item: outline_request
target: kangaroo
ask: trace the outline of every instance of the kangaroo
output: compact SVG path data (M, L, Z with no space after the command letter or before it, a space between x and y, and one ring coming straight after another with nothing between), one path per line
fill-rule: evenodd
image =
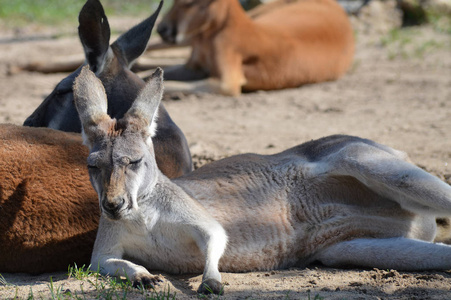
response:
M144 87L145 82L130 70L133 63L145 50L153 27L163 4L162 0L154 14L123 34L110 46L110 27L102 6L99 0L88 0L82 8L79 15L79 35L86 57L86 62L90 68L101 80L105 88L108 99L108 109L111 116L120 119L128 109L140 90ZM165 174L171 178L179 176L192 170L192 160L186 139L182 132L172 120L163 104L160 103L157 114L158 120L155 124L153 137L158 165ZM24 122L24 126L39 127L46 127L69 132L81 132L81 125L73 101L73 92L72 87L75 77L80 73L81 67L60 82L53 91Z
M84 141L90 150L87 160L90 180L99 198L101 217L91 260L92 266L100 266L100 273L128 277L137 285L157 285L160 278L151 274L148 270L158 270L170 273L204 273L198 293L222 293L220 271L229 272L280 269L295 266L305 266L316 260L330 267L350 266L388 268L407 270L451 269L451 246L432 243L436 230L435 217L451 215L451 187L439 179L410 163L404 153L369 140L351 136L335 135L308 142L274 155L244 154L213 162L181 177L170 180L157 169L150 132L163 91L163 75L161 69L157 69L124 117L117 121L107 115L107 102L101 82L85 67L77 78L74 87L75 102L85 134Z
M196 82L183 84L170 82L170 90L204 91L236 96L243 91L271 90L298 87L305 84L337 79L344 74L352 62L354 51L353 29L345 12L335 0L303 0L281 5L278 1L274 10L261 12L252 19L246 13L237 0L174 0L173 5L157 27L159 33L165 42L192 45L192 54L185 65L168 68L165 72L165 80L197 80ZM209 79L199 80L208 77Z

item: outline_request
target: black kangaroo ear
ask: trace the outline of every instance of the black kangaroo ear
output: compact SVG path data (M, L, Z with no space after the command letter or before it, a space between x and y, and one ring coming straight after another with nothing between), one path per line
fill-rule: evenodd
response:
M160 11L163 5L163 1L161 1L156 11L151 16L129 30L120 36L112 45L112 47L117 47L122 54L123 58L129 67L145 50L148 42L150 38L153 27Z
M87 61L92 71L95 72L101 67L109 47L110 33L110 29L108 21L103 8L99 0L88 0L83 7L79 15L79 25L78 30L80 39L84 49Z

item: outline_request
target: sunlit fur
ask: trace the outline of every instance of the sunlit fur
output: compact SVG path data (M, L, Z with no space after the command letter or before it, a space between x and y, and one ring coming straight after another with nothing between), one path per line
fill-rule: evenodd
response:
M237 0L175 0L173 5L158 26L158 31L165 41L177 43L188 43L192 48L192 53L185 66L169 69L165 78L169 80L182 80L191 79L189 74L199 69L212 79L188 84L183 89L189 89L223 93L227 95L239 95L242 91L271 90L297 87L305 84L338 79L351 65L354 52L353 30L345 12L335 0L304 0L286 4L261 14L252 19L247 15ZM172 83L168 83L168 87L177 86Z
M58 271L67 271L68 266L75 263L80 266L89 264L98 224L100 211L96 193L90 184L86 164L87 148L83 145L79 134L67 133L46 128L35 128L1 124L0 129L0 273L11 272L40 273Z
M93 142L88 159L90 177L99 195L102 214L91 263L100 266L100 271L105 274L127 276L136 284L153 285L160 279L148 270L159 270L171 273L203 273L203 280L198 292L208 293L207 285L214 293L222 293L220 271L237 272L278 269L306 265L317 260L328 266L349 266L387 268L406 270L451 269L451 246L431 243L436 233L435 217L451 215L451 187L437 178L408 162L404 153L366 139L341 135L331 136L305 143L274 155L243 154L214 162L180 178L170 180L156 168L153 148L147 144L150 124L144 120L152 117L161 98L163 88L161 70L157 70L123 119L118 121L124 129L119 135L110 135L101 123L86 132ZM81 116L104 116L98 120L108 120L107 111L97 110L95 105L91 107L89 94L98 92L99 84L93 84L86 90L75 90L75 102ZM86 68L76 80L91 83L98 79Z

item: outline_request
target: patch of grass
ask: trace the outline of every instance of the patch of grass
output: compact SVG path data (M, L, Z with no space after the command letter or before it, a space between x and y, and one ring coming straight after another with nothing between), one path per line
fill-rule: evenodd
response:
M169 286L162 291L158 292L154 289L147 289L142 286L137 289L133 288L133 285L129 278L122 279L117 277L103 276L97 271L93 271L88 269L77 272L75 273L80 273L82 278L91 285L95 291L95 298L104 299L127 299L129 295L141 294L146 300L175 300L176 294L172 294L170 291ZM82 295L84 295L82 288Z
M104 7L107 14L114 15L142 15L147 16L156 9L158 4L159 4L160 0L130 0L126 1L120 0L103 0L102 3ZM167 10L172 5L172 1L165 0L163 9L163 12Z
M446 33L451 35L451 14L442 13L434 10L429 10L431 11L427 11L427 16L430 23L431 23L435 30Z
M115 277L107 277L105 281L97 281L97 285L95 286L96 290L100 292L101 297L105 299L113 299L111 298L120 299L127 299L127 295L131 293L133 288L130 280L126 279L127 280L122 280Z
M81 280L88 278L88 277L93 275L95 272L90 269L91 265L85 268L85 265L79 268L76 263L74 266L71 266L71 264L68 268L68 278L70 278L72 277L76 279Z
M388 46L394 43L396 43L400 45L400 46L404 46L412 41L412 31L405 29L393 28L386 36L382 37L381 42L382 46Z
M33 22L37 22L52 25L72 16L77 16L77 13L81 8L84 2L80 1L62 0L55 1L47 0L24 0L18 1L0 0L0 18L13 25L18 25Z
M418 58L423 58L427 52L432 50L434 49L443 48L444 46L445 45L441 42L440 42L433 40L428 40L414 48L414 55Z
M129 298L137 298L147 300L176 300L176 293L171 292L169 286L158 292L154 289L147 289L143 287L133 288L132 282L128 278L122 279L116 277L104 276L97 271L90 270L90 266L86 267L84 266L80 267L76 266L68 266L68 278L73 278L80 281L79 288L73 290L65 289L64 284L56 284L51 276L47 285L47 291L42 291L35 295L31 286L26 298L21 298L19 291L19 286L8 284L0 273L1 284L10 285L15 288L15 294L13 299L25 299L29 300L40 299L73 300L99 299L112 300L125 300Z
M63 290L63 285L61 285L57 287L54 286L52 277L50 277L50 283L48 284L49 292L50 290L51 299L64 299L65 292L64 294Z
M164 290L158 293L155 290L151 295L146 295L146 300L175 300L176 298L176 293L172 294L171 295L170 289L169 285L167 290L168 291ZM149 296L149 298L147 297Z
M0 0L0 17L7 25L11 27L23 26L30 23L35 23L47 25L56 25L64 23L75 24L78 22L78 14L86 0L22 0L18 1L4 0ZM159 0L130 0L126 1L120 0L101 0L102 4L108 16L121 15L119 16L132 15L140 16L149 14L158 6ZM170 7L172 1L165 1L165 9Z
M407 29L403 29L395 28L390 31L386 36L382 37L381 42L382 46L388 49L388 57L390 60L394 59L398 57L407 58L408 56L407 49L406 51L408 45L411 44L413 36L412 35L412 31Z
M3 276L3 275L0 274L0 285L6 285L4 286L9 285L6 280Z
M387 49L388 58L391 60L399 57L405 59L416 58L420 59L424 58L426 54L434 50L446 47L445 43L442 41L438 41L432 37L428 37L422 36L421 31L414 27L410 27L406 28L397 28L392 30L380 40L381 45Z
M34 296L32 288L30 286L30 291L28 295L27 300L31 300L34 299ZM19 298L17 296L14 298Z

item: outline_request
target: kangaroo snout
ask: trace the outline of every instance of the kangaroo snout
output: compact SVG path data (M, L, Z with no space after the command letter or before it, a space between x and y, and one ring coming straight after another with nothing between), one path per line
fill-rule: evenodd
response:
M161 22L157 27L157 31L158 33L164 41L170 43L174 43L176 42L175 38L177 33L175 27L168 24L164 22Z
M124 205L126 200L122 197L117 197L113 199L108 199L104 198L102 202L102 208L104 213L110 218L114 219L118 219L119 218L119 214L118 213Z

